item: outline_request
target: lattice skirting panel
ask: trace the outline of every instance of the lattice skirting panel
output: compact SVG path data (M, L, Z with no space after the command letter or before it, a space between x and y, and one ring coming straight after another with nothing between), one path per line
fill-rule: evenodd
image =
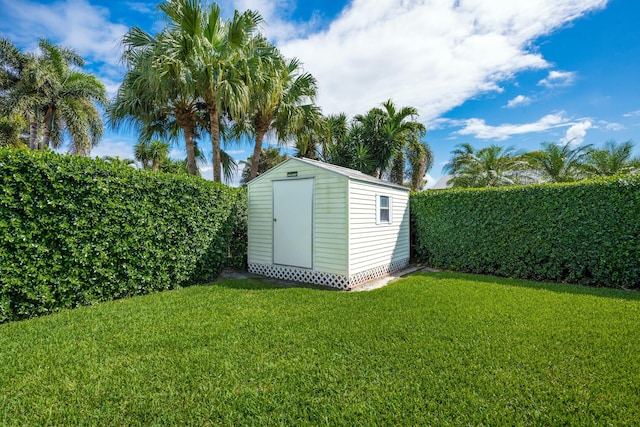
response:
M409 258L398 260L388 264L382 265L365 271L351 275L349 279L349 289L364 283L387 275L393 272L401 269L405 267L409 264Z
M272 265L268 265L249 263L248 268L249 272L279 279L328 286L340 289L347 290L371 280L387 275L392 272L404 268L409 262L409 258L400 260L349 276L322 272L292 267Z

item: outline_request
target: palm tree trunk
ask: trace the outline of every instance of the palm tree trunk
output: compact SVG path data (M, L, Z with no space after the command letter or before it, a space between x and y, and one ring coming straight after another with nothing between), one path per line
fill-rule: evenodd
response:
M51 131L49 126L45 123L42 141L41 140L40 147L38 147L42 150L49 148L51 135Z
M37 120L34 117L30 122L30 131L29 148L32 150L37 150L38 148L38 132L39 128Z
M192 113L190 104L186 104L178 108L174 111L175 117L178 125L183 131L185 139L185 146L187 154L187 170L190 175L197 175L199 174L195 158L195 148L194 139L196 123L194 115Z
M248 181L253 180L257 176L258 172L263 142L264 136L266 133L266 129L257 129L256 134L256 139L252 158L251 163L251 167Z
M411 173L411 190L415 192L419 191L422 187L424 178L426 171L427 162L426 155L422 155L420 158L412 160Z
M390 181L395 184L402 185L404 180L404 176L405 160L403 152L399 151L394 158L392 164L390 176Z
M215 99L215 95L210 89L205 96L207 106L207 110L209 114L210 128L210 134L212 146L212 154L213 170L214 182L221 182L221 168L220 145L220 128L218 107Z
M43 150L49 148L50 144L51 136L51 129L53 125L53 110L51 106L49 106L44 116L43 120L44 128L43 137L39 148Z
M187 167L189 175L198 175L198 171L195 159L195 154L194 135L193 128L188 126L183 127L183 131L185 138L185 143L187 155Z

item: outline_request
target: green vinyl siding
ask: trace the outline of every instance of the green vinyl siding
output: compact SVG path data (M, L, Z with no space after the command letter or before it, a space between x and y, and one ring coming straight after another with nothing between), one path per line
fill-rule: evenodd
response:
M349 190L350 198L350 211L349 220L350 240L349 244L350 252L349 256L350 260L349 271L351 275L409 257L409 228L408 191L356 181L351 181ZM376 224L376 195L388 196L391 200L391 224Z

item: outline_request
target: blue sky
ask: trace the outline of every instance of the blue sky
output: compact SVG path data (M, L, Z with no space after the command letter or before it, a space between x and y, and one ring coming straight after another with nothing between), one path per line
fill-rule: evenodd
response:
M390 98L398 105L417 107L428 132L426 139L435 152L435 165L429 176L437 180L456 145L466 141L479 148L493 143L532 151L545 141L600 145L609 139L637 141L636 154L640 153L640 32L636 21L640 14L640 2L633 0L297 0L223 0L218 2L228 16L235 10L257 9L267 21L264 31L288 57L298 57L319 82L318 103L325 113L345 112L350 116L366 111ZM58 1L0 0L0 33L25 50L34 49L40 36L75 49L87 59L87 70L98 75L113 96L125 72L120 63L119 39L134 24L154 33L164 26L154 1L62 0ZM118 155L131 158L136 135L108 130L99 146L92 151L92 155ZM247 143L226 148L236 159L245 160L252 151ZM171 151L174 157L184 157L182 146ZM211 165L203 169L203 176L211 178Z

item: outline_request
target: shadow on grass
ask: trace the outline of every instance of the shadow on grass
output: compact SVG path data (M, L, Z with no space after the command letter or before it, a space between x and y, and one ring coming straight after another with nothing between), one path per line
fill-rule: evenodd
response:
M507 278L495 276L466 273L445 272L429 273L423 272L419 274L434 280L460 280L489 283L507 286L513 286L534 289L540 289L560 293L565 293L579 295L588 295L600 297L622 299L632 301L640 301L640 292L637 290L629 290L600 287L595 287L577 284L549 282L540 282L531 280Z

